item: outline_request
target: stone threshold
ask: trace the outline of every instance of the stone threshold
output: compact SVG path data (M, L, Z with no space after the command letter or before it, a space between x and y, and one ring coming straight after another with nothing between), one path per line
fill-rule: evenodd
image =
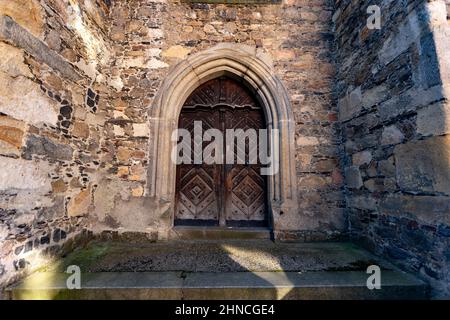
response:
M229 227L209 227L187 226L174 226L170 232L170 238L176 240L209 240L232 239L238 240L253 239L273 239L273 234L271 229L258 227L258 228Z

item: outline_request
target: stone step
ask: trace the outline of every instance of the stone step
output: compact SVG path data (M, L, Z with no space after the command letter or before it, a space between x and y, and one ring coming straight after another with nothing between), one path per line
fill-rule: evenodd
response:
M271 239L271 230L267 228L247 228L225 227L208 227L186 226L176 226L171 231L170 237L175 240L220 240L231 239L235 240L266 239Z
M288 299L292 300L327 299L424 299L428 298L427 287L423 282L410 275L400 271L392 270L383 270L381 276L381 289L369 290L366 285L368 274L362 271L335 271L297 272L227 272L223 273L203 272L110 272L88 273L81 275L81 289L67 289L66 280L70 275L65 273L45 272L36 273L26 278L21 282L6 289L7 297L12 300L29 299L182 299L186 300L197 299L234 299L238 300L257 299Z

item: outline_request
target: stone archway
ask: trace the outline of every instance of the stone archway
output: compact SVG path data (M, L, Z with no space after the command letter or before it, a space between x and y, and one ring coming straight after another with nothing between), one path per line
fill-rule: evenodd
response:
M238 79L246 84L255 94L264 110L268 128L278 129L279 134L274 137L273 144L278 146L279 170L277 174L268 177L268 202L271 224L276 238L279 231L290 230L291 221L298 218L297 187L295 166L294 121L289 99L287 92L268 63L264 61L264 56L260 56L254 48L248 46L235 44L222 44L191 56L174 67L162 85L152 105L149 117L151 134L149 156L148 185L148 195L154 202L153 208L161 211L160 215L169 229L173 225L176 166L171 160L171 152L176 143L171 141L172 132L177 128L180 111L187 97L199 86L209 80L225 75Z

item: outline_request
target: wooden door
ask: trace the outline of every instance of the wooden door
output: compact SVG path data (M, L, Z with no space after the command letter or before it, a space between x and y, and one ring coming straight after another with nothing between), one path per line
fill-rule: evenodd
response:
M260 174L260 163L250 164L248 155L251 147L247 140L244 151L245 157L238 162L238 145L235 146L234 159L233 163L199 164L181 164L177 166L176 187L175 225L191 225L263 226L267 226L266 193L266 178ZM201 121L203 132L210 128L219 129L223 134L224 139L222 152L225 160L226 148L228 141L225 141L226 129L240 129L244 130L265 128L264 116L260 107L247 90L240 84L230 79L221 78L209 81L195 90L187 100L180 115L179 128L186 129L191 133L191 159L193 159L194 145L194 121ZM203 148L211 142L203 142Z

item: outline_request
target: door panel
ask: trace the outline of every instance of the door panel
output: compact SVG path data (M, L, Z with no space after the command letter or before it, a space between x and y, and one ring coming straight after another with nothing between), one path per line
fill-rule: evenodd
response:
M237 165L227 172L227 178L232 189L228 191L226 196L227 200L227 224L240 225L238 224L245 225L251 224L251 221L261 222L266 220L265 197L265 181L256 169L249 166Z
M257 157L257 163L250 163L251 160L249 156L250 150L258 155L259 150L257 145L252 145L246 139L245 148L245 158L241 159L238 154L238 150L243 147L235 143L234 153L235 165L225 165L225 175L227 183L226 198L226 217L227 225L250 226L256 226L263 225L266 220L266 184L265 177L261 176L260 171L261 165ZM241 129L245 131L249 129L264 129L264 119L261 110L244 107L240 108L226 110L225 115L226 129Z
M218 193L216 189L218 175L219 171L217 167L212 165L207 166L183 165L180 169L179 185L180 185L179 193L177 219L196 220L210 220L217 221L219 217L219 212Z
M177 166L176 189L176 201L175 224L195 225L197 224L218 225L219 215L222 205L220 195L222 193L220 179L221 181L222 166L219 164L205 165L207 164L181 164ZM220 115L218 110L214 110L202 108L195 109L183 110L179 123L179 128L186 129L191 133L191 159L194 160L194 121L202 121L203 131L212 128L220 129ZM202 149L208 144L204 142Z

